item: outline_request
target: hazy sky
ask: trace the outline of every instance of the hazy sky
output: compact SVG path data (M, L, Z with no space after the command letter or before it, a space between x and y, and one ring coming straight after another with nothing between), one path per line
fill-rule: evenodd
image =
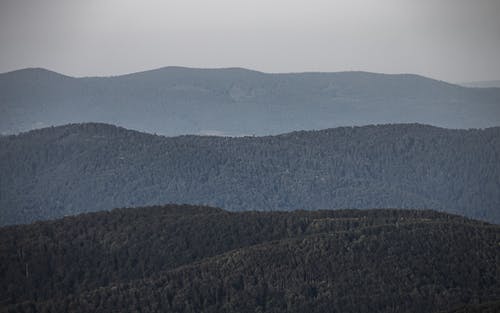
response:
M390 73L415 73L453 82L500 79L500 0L224 0L0 0L0 73L26 67L43 67L74 76L88 76L121 74L171 65L198 67L243 67L270 72L327 71L359 70Z

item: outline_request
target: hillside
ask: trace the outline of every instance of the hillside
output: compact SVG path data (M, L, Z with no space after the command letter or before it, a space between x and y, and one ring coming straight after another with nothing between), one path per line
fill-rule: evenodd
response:
M491 301L493 302L488 302L479 304L471 305L463 305L451 310L444 311L441 313L493 313L500 312L500 301Z
M0 225L24 223L92 211L107 210L117 207L154 205L169 203L206 204L236 211L247 210L275 210L397 207L439 210L500 223L500 127L481 130L449 130L414 124L385 125L296 132L277 136L232 138L223 137L185 136L169 138L141 133L103 124L76 124L60 127L43 129L0 139Z
M199 69L176 67L167 67L160 69L120 76L73 78L42 69L27 69L0 74L0 134L11 134L36 128L82 122L102 122L142 131L170 136L188 134L266 135L288 132L301 129L308 130L345 126L390 123L421 123L450 128L482 128L500 125L500 88L488 89L467 88L410 74L393 75L358 72L268 74L239 68L219 69Z
M500 289L498 278L498 242L500 227L460 217L426 210L359 210L232 213L214 208L170 205L135 209L119 209L27 225L0 228L0 311L13 312L293 312L432 312L497 300Z

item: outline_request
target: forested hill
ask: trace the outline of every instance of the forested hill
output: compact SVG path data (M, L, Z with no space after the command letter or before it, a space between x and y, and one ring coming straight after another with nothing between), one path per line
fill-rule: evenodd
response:
M36 128L82 122L103 122L122 126L127 128L170 136L188 134L269 135L302 129L307 130L346 126L388 123L421 123L450 128L482 128L500 125L500 88L483 89L462 87L416 75L392 75L361 72L268 74L239 68L217 69L200 69L176 67L167 67L149 71L120 76L75 78L42 69L26 69L0 74L0 134L11 134Z
M232 138L224 137L186 136L169 138L141 133L103 124L77 124L33 131L19 135L0 138L0 224L24 223L92 211L107 210L117 207L175 203L207 204L231 210L279 210L395 207L400 208L435 209L500 223L500 127L481 130L449 130L415 124L406 124L339 128L317 131L300 131L277 136Z
M494 303L500 293L498 274L498 242L500 227L456 216L425 210L341 210L278 212L248 212L232 213L214 208L170 205L135 209L119 209L27 225L0 228L0 311L7 312L300 312L423 312L445 311L466 306L474 309L499 307Z
M500 300L496 300L498 301L494 301L473 305L464 305L451 310L447 310L439 313L495 313L500 312Z

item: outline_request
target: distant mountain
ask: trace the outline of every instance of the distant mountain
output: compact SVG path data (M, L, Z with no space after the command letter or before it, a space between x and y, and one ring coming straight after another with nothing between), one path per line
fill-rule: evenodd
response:
M450 128L482 128L500 125L500 89L483 89L467 88L415 75L392 75L357 72L269 74L239 68L217 69L198 69L175 67L167 67L160 69L114 77L73 78L41 69L28 69L0 74L0 133L9 134L47 126L86 122L104 122L142 131L167 135L196 134L243 135L268 135L300 130L326 129L331 127L390 123L421 123Z
M363 208L405 208L434 209L500 223L500 127L481 130L449 130L417 124L405 124L338 128L319 131L300 131L277 136L235 138L199 136L161 137L103 124L75 124L66 126L48 128L0 138L0 224L17 224L118 207L176 203L206 204L232 210L273 210Z
M498 276L498 242L500 227L456 216L429 211L405 210L359 210L231 213L213 207L171 206L115 210L20 226L0 228L0 301L0 312L244 312L390 312L427 313L467 306L477 312L484 308L496 309L500 287Z
M465 87L484 88L500 88L500 80L494 80L490 81L481 81L467 82L461 83L459 84Z

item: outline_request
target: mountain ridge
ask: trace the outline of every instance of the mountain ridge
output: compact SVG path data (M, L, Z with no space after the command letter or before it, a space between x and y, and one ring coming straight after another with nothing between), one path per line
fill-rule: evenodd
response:
M200 67L178 66L173 65L171 66L167 66L125 73L121 74L103 75L77 76L62 73L57 71L42 67L29 67L12 70L0 73L0 76L19 73L45 73L51 75L55 74L61 76L76 79L99 78L118 78L126 76L133 76L137 74L146 74L158 72L177 71L190 71L194 72L199 71L213 72L220 71L236 71L267 75L299 75L303 74L314 75L319 75L360 74L371 76L388 76L399 77L418 78L440 82L450 85L458 86L464 88L472 88L470 87L464 86L460 83L447 82L447 81L429 77L423 75L410 73L392 73L374 72L359 70L327 71L301 71L279 72L268 72L242 67L210 67L206 68Z
M85 212L102 210L125 206L140 206L167 203L186 203L205 204L237 210L323 209L385 207L437 209L499 223L500 219L498 208L498 193L500 128L453 130L415 124L407 124L336 128L319 131L294 132L276 136L252 137L183 136L167 137L139 132L105 124L90 123L48 128L0 138L0 170L4 174L0 178L0 224L23 223Z
M337 130L364 129L369 128L389 126L396 127L409 127L411 128L443 130L457 131L490 130L495 130L500 129L500 126L495 126L480 128L461 129L459 128L453 129L426 124L416 123L401 123L379 124L374 124L350 126L342 126L323 129L301 130L295 130L288 132L271 135L255 135L235 136L215 135L193 134L186 134L170 136L159 134L154 134L107 123L99 122L84 122L80 123L73 123L62 125L53 126L29 130L16 134L4 135L3 138L13 138L32 135L34 134L48 132L55 129L62 130L67 130L80 129L85 130L89 128L86 126L93 126L109 130L114 129L125 132L132 132L165 138L201 137L215 137L242 138L246 137L251 138L258 138L281 137L291 136L295 134L314 133L326 133Z
M208 206L172 205L116 209L109 212L96 212L50 221L0 228L0 273L4 274L0 292L0 312L67 312L132 312L139 307L144 312L255 312L256 308L264 312L330 312L334 310L342 312L431 312L492 301L500 287L495 277L496 240L500 232L499 226L431 210L400 210L396 209L274 212L231 212Z
M114 124L137 130L166 135L199 134L217 133L227 135L243 135L247 134L270 135L301 129L322 129L341 126L415 122L449 128L482 128L500 125L500 89L487 89L467 88L413 74L383 74L364 72L336 72L266 73L239 68L215 69L202 69L178 67L167 67L158 69L110 77L87 77L73 78L42 69L29 69L0 74L0 133L8 134L55 125L86 122L100 122Z

